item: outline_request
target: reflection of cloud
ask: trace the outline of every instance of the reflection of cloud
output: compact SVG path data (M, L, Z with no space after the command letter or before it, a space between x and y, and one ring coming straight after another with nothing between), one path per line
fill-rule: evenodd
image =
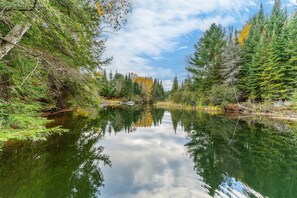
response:
M113 166L112 168L104 167L101 168L105 178L105 187L100 190L104 197L123 198L136 198L158 197L162 198L171 197L197 197L201 198L208 197L212 197L208 194L210 186L203 181L203 177L199 175L199 171L193 169L194 165L192 160L186 150L184 146L188 141L181 126L178 126L175 135L172 125L171 116L169 112L165 112L161 125L149 128L139 127L136 133L118 133L114 136L108 136L97 144L105 147L105 153L110 156ZM219 187L215 192L215 197L221 197L226 198L230 196L238 198L246 198L246 191L260 198L260 194L248 187L232 178L226 177L227 178ZM195 168L200 169L197 165Z
M99 143L105 145L105 153L109 155L113 164L113 168L101 167L105 178L105 187L101 191L103 196L110 197L119 197L123 198L128 197L209 197L200 176L195 173L191 159L187 155L184 146L187 141L181 128L178 128L176 136L172 129L172 125L170 121L170 114L165 113L162 124L157 127L147 128L138 128L137 133L133 133L128 135L124 133L119 133L115 136L108 136L105 141Z

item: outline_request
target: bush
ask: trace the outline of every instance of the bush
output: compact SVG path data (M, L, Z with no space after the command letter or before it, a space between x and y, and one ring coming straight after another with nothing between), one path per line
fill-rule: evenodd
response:
M235 101L235 97L233 89L229 87L226 85L217 85L212 87L207 96L208 102L214 105L216 105L220 106L225 107L230 103L234 103Z
M292 104L295 110L296 109L297 111L297 91L295 91L292 95L291 99L292 103Z

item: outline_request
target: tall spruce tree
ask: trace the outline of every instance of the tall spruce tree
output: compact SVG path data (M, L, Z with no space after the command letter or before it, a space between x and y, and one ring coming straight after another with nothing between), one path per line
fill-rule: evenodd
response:
M261 93L260 89L261 75L262 69L263 71L261 60L262 62L262 56L265 54L261 54L261 50L267 40L261 38L267 36L263 33L265 26L265 21L264 14L263 5L261 4L259 13L256 16L254 20L253 30L253 36L252 41L253 51L252 56L250 62L245 62L248 66L247 81L248 93L250 94L247 96L251 99L256 99L256 100L260 98Z
M288 61L288 57L286 53L286 42L288 39L288 33L285 27L287 20L287 16L286 12L282 6L280 0L275 0L271 16L269 19L266 30L268 33L268 38L270 39L269 46L267 52L267 56L268 60L263 66L262 82L261 82L263 90L262 97L266 99L270 99L275 100L280 99L284 99L288 98L289 87L284 79L287 78L286 73L286 66Z
M288 58L286 70L286 83L288 86L288 90L289 94L293 93L297 88L297 40L297 8L295 12L289 22L287 26L288 37L286 51Z
M226 42L224 38L225 36L225 32L223 28L219 25L213 23L209 29L205 33L203 36L195 46L195 52L193 56L189 58L187 70L191 73L193 77L196 82L197 88L204 92L209 89L214 85L219 84L222 80L220 73L222 62L222 52Z
M152 96L154 101L163 101L165 98L165 92L163 87L162 82L156 79L154 81L154 86L152 92Z
M177 74L174 78L173 85L171 90L171 94L178 92L179 88L177 76Z
M243 94L243 98L247 98L250 97L255 98L257 94L254 94L259 91L259 87L257 83L259 81L258 70L261 68L258 68L259 64L257 58L256 60L254 56L256 52L256 50L260 48L260 46L259 46L263 29L264 29L265 21L263 6L262 3L259 11L248 23L252 24L251 25L251 29L246 40L245 41L243 48L243 65L239 73L239 81L237 85L239 90L241 90L242 94Z

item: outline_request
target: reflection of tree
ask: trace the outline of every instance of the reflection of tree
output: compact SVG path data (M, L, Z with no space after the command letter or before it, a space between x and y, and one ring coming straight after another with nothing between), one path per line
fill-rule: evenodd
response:
M179 110L172 110L170 111L171 115L171 119L174 130L176 132L178 126L178 122L179 122L181 118L180 115L181 111Z
M110 132L109 133L113 131L116 133L121 131L124 130L127 132L131 132L135 131L135 128L133 127L133 123L137 121L140 117L142 112L143 112L143 109L139 108L113 108L112 110L110 109L103 111L100 112L98 116L101 119L105 121L101 121L102 124L101 129L103 133L108 132Z
M114 131L115 133L120 132L124 130L127 132L131 132L135 131L137 127L150 127L154 124L155 126L159 124L160 124L164 114L164 110L158 109L153 109L149 107L139 108L134 108L128 107L126 108L117 108L109 109L105 111L101 111L98 116L99 117L101 118L101 128L103 132L107 132L106 131L110 132Z
M162 124L162 120L164 115L165 110L163 109L158 109L152 108L151 111L152 116L154 124L154 126L158 126L158 125Z
M4 147L0 157L0 197L95 197L99 195L99 189L103 184L104 179L99 165L102 164L112 166L108 156L103 153L103 148L98 145L101 135L94 130L96 126L92 124L93 120L89 120L81 117L74 117L70 115L56 120L71 130L62 136L52 137L48 141L39 143L25 142L13 142Z
M190 141L186 146L190 155L193 159L197 173L202 176L209 189L209 194L215 196L215 191L219 189L222 184L230 183L230 177L234 177L264 195L270 197L295 197L297 190L295 187L297 184L297 160L296 143L294 133L281 132L271 128L268 128L261 124L248 125L240 121L236 127L237 122L223 117L205 115L203 114L181 111L178 113L172 113L173 119L180 123L184 127L188 134Z
M147 111L144 111L140 117L140 119L138 119L138 121L134 123L134 126L137 127L151 127L153 124L153 120L152 113L150 111L146 110Z
M144 117L149 117L150 120L149 125L160 123L163 117L164 110L156 110L137 108L116 108L99 112L98 116L94 119L90 119L80 116L76 116L72 114L66 114L60 117L55 118L56 122L50 125L61 125L71 130L69 132L59 136L50 137L48 141L39 143L25 142L13 142L6 144L0 156L0 197L97 197L100 193L99 188L103 185L104 179L101 171L100 166L105 165L111 166L111 162L108 155L103 154L103 148L99 142L105 132L119 132L124 130L130 132L135 128L135 123Z

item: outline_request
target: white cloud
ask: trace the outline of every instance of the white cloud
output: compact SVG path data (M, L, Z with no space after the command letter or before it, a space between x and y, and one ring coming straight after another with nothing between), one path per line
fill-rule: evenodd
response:
M288 4L286 5L289 6L296 6L297 4L297 0L289 0Z
M253 2L245 0L207 0L209 1L201 0L135 0L133 12L129 18L128 23L125 28L121 30L115 35L111 34L107 43L107 49L105 55L107 57L114 56L111 69L123 73L133 72L143 76L150 76L162 79L171 79L176 74L173 70L154 66L153 61L157 60L162 57L164 52L173 52L177 49L183 49L183 44L179 42L179 38L196 30L204 31L214 22L227 26L239 20L233 16L237 13L240 17L240 11L249 6L253 6Z
M165 90L171 90L172 89L173 81L174 80L166 80L162 81L163 86Z
M177 47L177 51L187 49L189 47L187 46L182 46L178 48Z

